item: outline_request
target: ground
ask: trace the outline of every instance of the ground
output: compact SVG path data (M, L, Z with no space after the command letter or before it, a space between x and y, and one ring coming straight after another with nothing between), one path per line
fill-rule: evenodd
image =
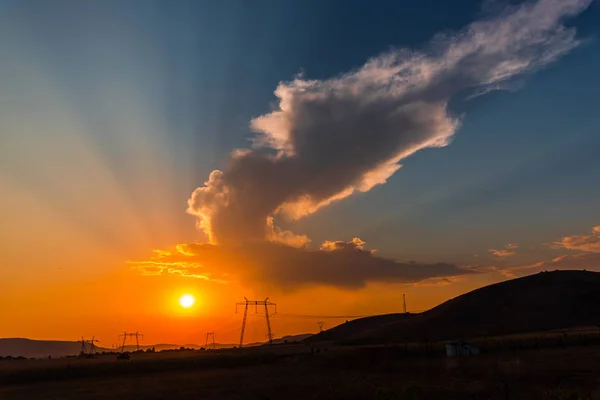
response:
M595 345L548 349L510 350L451 360L438 352L427 356L416 354L405 356L402 347L354 348L333 347L317 349L302 345L263 349L150 354L134 354L131 361L117 361L112 355L90 360L24 360L0 361L0 399L199 399L488 399L567 400L600 398L600 346Z

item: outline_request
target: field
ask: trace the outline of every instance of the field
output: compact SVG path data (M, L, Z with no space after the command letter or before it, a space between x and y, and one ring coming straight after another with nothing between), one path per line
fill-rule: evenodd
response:
M117 361L112 355L93 359L17 360L0 361L0 399L172 399L176 398L227 399L508 399L600 399L600 346L595 345L493 352L475 357L449 359L435 350L428 356L412 352L413 357L405 356L403 347L350 348L346 347L313 348L303 345L208 352L176 352L153 354L135 354L130 361Z

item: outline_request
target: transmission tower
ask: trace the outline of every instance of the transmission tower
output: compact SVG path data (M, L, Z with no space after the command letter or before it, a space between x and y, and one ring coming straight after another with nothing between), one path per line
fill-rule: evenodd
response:
M319 332L323 332L324 321L318 321L317 324L319 328Z
M87 343L83 337L82 335L81 341L78 342L81 344L80 351L80 355L86 355L87 353L87 347L86 345Z
M406 299L406 294L403 294L403 311L406 315L407 312Z
M272 344L273 336L271 330L270 320L269 313L269 306L274 306L276 314L276 304L268 301L268 297L264 300L249 300L244 296L245 301L243 302L236 303L236 314L237 312L238 306L244 306L244 312L241 331L240 342L239 347L242 348L248 311L250 305L255 305L255 313L258 313L258 306L264 306L265 317L267 328L267 337L270 345Z
M213 349L216 349L215 338L214 332L207 332L206 335L205 349L208 349L209 341L211 344Z
M121 346L121 353L123 353L127 339L129 338L133 339L134 337L136 341L136 350L139 351L140 349L140 339L143 339L144 335L138 331L137 331L133 333L124 332L123 334L119 335L119 338L123 338Z
M99 341L94 338L93 336L91 340L85 340L83 336L82 335L81 341L77 341L81 344L80 351L80 355L82 356L87 355L91 355L96 354L96 348L95 343Z
M93 336L92 339L87 341L87 344L89 344L89 354L94 355L92 354L96 354L96 347L95 343L100 341L95 339L95 336Z

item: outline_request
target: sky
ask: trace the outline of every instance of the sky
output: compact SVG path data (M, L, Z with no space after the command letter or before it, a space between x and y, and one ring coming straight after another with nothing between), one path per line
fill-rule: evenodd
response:
M142 331L148 343L202 343L206 332L215 332L216 342L237 342L242 318L235 310L236 301L267 298L278 304L272 327L276 336L317 331L319 319L329 328L352 316L400 312L405 293L409 312L425 310L474 288L543 270L600 268L600 186L594 183L600 174L600 89L600 2L587 0L486 1L383 0L377 4L359 0L303 1L127 1L24 0L0 2L0 306L0 337L71 340L94 335L108 348L123 331ZM265 340L265 320L252 312L246 340ZM193 294L198 302L191 309L180 308L177 299L184 294Z

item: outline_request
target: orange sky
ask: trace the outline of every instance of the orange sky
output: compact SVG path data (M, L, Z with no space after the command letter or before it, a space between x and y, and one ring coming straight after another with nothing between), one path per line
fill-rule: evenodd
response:
M359 315L402 311L402 292L407 294L409 310L424 309L488 281L473 278L447 286L423 286L372 284L361 290L342 290L325 287L317 287L291 293L277 292L258 292L237 283L220 284L172 275L154 276L142 276L125 265L116 265L110 271L81 279L68 279L61 282L41 282L18 285L3 284L0 288L0 304L16 306L2 308L2 336L44 339L77 340L82 335L86 337L94 335L101 340L100 345L109 347L116 343L118 334L125 330L144 332L146 343L202 343L205 332L214 331L219 343L238 343L242 314L235 314L235 304L245 296L251 299L263 299L268 296L278 304L277 312L289 314L330 315ZM316 319L282 318L275 316L272 320L273 331L277 336L317 331ZM249 317L246 341L263 341L266 333L264 319L253 316ZM196 305L190 309L182 309L177 302L180 295L190 293L198 299ZM326 328L342 321L337 319L325 319Z
M42 8L24 4L11 13L0 13L0 82L10 95L0 97L0 337L73 340L95 336L103 347L111 347L123 331L144 332L144 343L203 343L205 332L215 332L216 342L237 344L242 316L235 313L236 301L270 298L282 314L321 315L364 315L402 311L402 294L406 292L409 311L425 310L462 293L513 276L560 268L590 269L600 264L600 230L597 219L597 154L593 152L598 137L592 77L597 78L594 48L583 46L578 50L582 67L563 75L541 74L521 100L512 91L479 103L480 94L503 84L505 79L559 59L579 44L562 23L563 18L586 8L554 2L524 9L529 35L505 27L524 25L519 9L473 25L446 44L432 41L439 54L398 42L411 51L378 55L369 50L359 59L340 57L324 60L330 49L313 50L314 42L301 46L309 56L275 72L272 67L285 64L271 45L260 46L262 57L246 44L237 49L216 41L202 51L179 40L192 38L186 27L197 27L197 36L209 41L228 36L190 18L188 26L159 9L149 13L123 12L116 2L97 14L75 4L46 22ZM156 250L169 251L179 244L205 243L209 238L221 248L201 255L212 259L207 269L227 282L213 281L177 273L196 271L189 264L145 276L135 263L152 261ZM301 265L304 250L285 251L293 257L247 260L244 253L228 256L224 246L263 242L268 240L306 247L319 254L321 265ZM273 316L274 336L316 332L318 319L296 319ZM259 316L250 316L246 338L247 342L266 340L265 323ZM313 55L322 67L346 58L350 65L295 75ZM473 88L471 121L450 106ZM189 311L179 307L178 297L192 293L198 301ZM390 46L387 27L373 44L373 52ZM590 95L588 102L574 102L565 88ZM181 8L181 17L213 15L200 6L195 15ZM247 77L232 69L251 61ZM478 51L482 38L490 41L489 52ZM326 329L344 319L324 319ZM464 60L478 67L460 72ZM335 251L361 259L333 257ZM243 24L262 26L250 17ZM565 125L577 115L578 126ZM181 36L165 39L182 27ZM235 18L230 32L240 32ZM464 86L455 81L466 72ZM406 79L397 73L414 70ZM279 35L260 35L266 39L279 39ZM346 50L356 50L356 40Z
M214 331L218 342L237 343L242 315L235 313L235 303L246 297L260 299L267 297L278 304L278 312L290 314L331 315L357 315L402 311L402 292L407 294L409 309L418 310L425 309L470 289L501 278L497 276L474 276L447 286L420 286L393 284L371 284L360 290L345 290L322 286L288 291L255 287L240 282L218 283L174 275L144 276L132 268L126 261L147 259L154 248L168 248L194 235L193 219L189 216L188 225L169 223L177 219L172 216L183 211L174 207L163 207L168 193L158 193L142 208L134 209L122 192L117 191L108 175L98 174L93 191L86 191L76 172L59 171L61 165L47 166L45 174L62 173L63 178L52 185L53 196L62 200L63 204L51 204L31 190L27 190L9 181L1 181L3 196L0 215L4 224L0 234L0 247L4 255L3 266L0 270L0 337L27 337L37 339L76 340L82 336L97 336L102 346L110 347L123 330L144 332L146 343L202 343L206 331ZM273 317L273 331L277 336L317 331L316 319L293 319ZM246 341L265 340L264 320L251 316ZM184 310L177 304L179 296L186 293L196 295L198 302L191 310ZM326 327L343 321L326 319Z
M163 214L152 212L129 214L122 197L114 195L108 188L94 192L80 192L75 199L85 205L84 212L77 215L59 213L40 199L3 182L3 205L0 209L0 215L6 224L0 234L4 259L0 274L0 337L25 337L37 339L77 340L82 336L99 338L101 346L111 347L123 331L142 331L145 335L144 343L203 343L205 332L214 331L217 341L223 343L238 343L242 315L235 313L235 303L244 299L263 299L267 296L278 305L279 313L310 315L361 315L402 311L402 294L407 293L408 310L424 310L469 290L507 278L498 272L486 272L462 277L449 284L397 284L371 283L361 289L341 289L322 285L282 289L271 286L233 280L227 284L165 273L157 276L144 276L126 261L148 259L152 254L152 249L169 248L194 232L191 216L187 226L170 224ZM272 323L275 336L318 331L316 322L322 318L298 319L275 316ZM251 315L245 341L263 341L266 336L264 319ZM198 300L193 308L185 310L178 305L178 297L189 292ZM597 232L593 231L591 236L575 236L566 242L573 249L577 244L596 240ZM99 240L101 229L107 229L114 235L110 241ZM147 209L160 209L161 197L156 197L147 205ZM326 328L344 321L336 319L324 319ZM139 226L157 226L152 235ZM179 210L166 208L164 214L172 214ZM61 184L68 185L70 180L64 179ZM94 214L95 210L103 213L102 217Z
M112 347L121 331L142 331L145 335L144 343L203 343L205 333L214 330L217 342L238 343L242 314L235 314L235 303L244 299L263 299L268 296L278 304L279 313L310 315L361 315L402 311L402 293L406 293L409 310L423 310L477 287L505 279L500 273L494 272L465 276L450 284L395 284L371 283L361 289L342 289L319 285L293 289L284 289L244 282L221 283L169 274L143 276L126 261L148 259L155 248L171 248L194 232L191 216L187 225L170 224L168 216L182 210L166 207L163 214L151 211L161 209L162 197L156 196L145 207L150 211L133 213L122 196L112 191L108 182L96 181L98 191L66 196L63 188L79 183L68 175L53 189L67 201L76 201L84 205L81 213L64 213L14 185L3 183L3 205L0 209L0 215L6 223L0 234L2 250L4 254L3 267L0 271L0 336L44 339L77 340L82 336L99 338L101 346ZM308 319L285 318L274 316L272 324L276 336L318 331L317 321L322 318ZM263 341L266 336L264 320L251 315L245 341ZM191 310L183 310L178 303L178 297L187 293L195 295L198 301ZM114 236L108 241L99 240L103 228ZM325 328L344 321L336 319L325 319Z

